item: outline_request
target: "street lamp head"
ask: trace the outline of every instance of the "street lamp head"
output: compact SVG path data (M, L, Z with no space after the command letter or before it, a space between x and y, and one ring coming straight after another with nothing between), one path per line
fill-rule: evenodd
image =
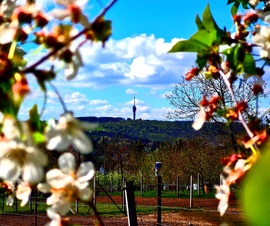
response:
M155 165L155 174L156 176L160 176L161 174L162 162L156 162Z
M155 168L156 170L160 170L162 167L162 162L156 162L155 164Z

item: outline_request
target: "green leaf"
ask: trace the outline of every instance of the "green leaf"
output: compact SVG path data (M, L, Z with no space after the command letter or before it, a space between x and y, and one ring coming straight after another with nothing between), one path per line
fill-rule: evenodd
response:
M45 126L45 122L44 122L40 120L40 116L38 112L38 108L36 104L35 104L29 112L29 118L27 122L28 125L31 131L32 136L36 144L40 144L45 142L45 138L43 133Z
M195 39L193 40L183 40L178 42L173 46L169 52L198 52L206 50L210 47L201 42Z
M246 52L245 57L243 62L244 72L250 75L255 75L256 73L256 64L254 59L252 55L248 53L247 54Z
M246 52L244 48L241 44L237 44L237 45L223 51L223 54L227 56L227 60L232 70L234 70L239 73L246 73L250 75L252 75L256 74L256 64L254 59L250 53Z
M236 1L237 0L228 0L227 5L228 5Z
M30 110L29 113L30 119L33 121L39 121L40 119L38 112L38 108L36 103Z
M216 23L211 13L210 9L210 5L208 3L203 13L202 22L206 29L207 30L211 32L220 30L220 29Z
M45 137L43 133L39 132L33 132L32 134L34 139L36 143L36 144L40 144L45 142Z
M198 30L205 30L205 28L199 16L197 14L195 21L195 22L197 26Z
M270 143L268 142L262 151L263 153L260 157L256 164L252 167L250 171L245 178L244 182L242 199L244 206L244 210L248 219L250 220L250 225L259 226L264 226L270 225L269 208L270 210L270 194L269 190L270 178Z
M214 40L216 39L216 33L214 32L209 32L205 30L199 30L199 31L195 33L195 34L190 37L190 40L194 40L201 43L205 44L208 48L211 48Z
M235 46L233 60L236 62L243 62L245 57L245 51L244 47L240 44L238 44Z
M209 3L203 12L202 21L198 15L197 15L195 20L198 30L196 33L191 36L189 40L183 40L178 42L173 46L169 52L198 52L196 62L200 69L201 69L206 65L208 57L213 54L213 55L218 54L218 46L226 39L227 33L219 28L213 17L211 13Z
M89 32L89 34L92 40L95 41L101 41L103 44L108 40L112 33L112 25L111 27L112 22L109 20L105 20L103 19L105 18L101 17L92 24L91 29Z
M29 118L28 122L32 131L35 131L40 130L41 125L40 121L40 117L38 112L38 108L36 104L35 104L29 112Z
M237 14L240 4L239 2L234 2L236 3L232 6L231 11L232 16L235 16Z
M207 55L209 55L209 53L205 52L199 52L197 55L196 63L201 70L206 66L207 62Z
M228 0L227 5L232 4L230 3L234 3L231 9L231 13L233 16L237 14L240 4L241 4L244 9L248 9L249 4L249 0Z
M33 72L33 73L35 76L40 87L42 91L46 91L46 86L45 82L48 81L49 81L55 78L56 76L56 74L51 70L48 71L44 70L36 70L34 71Z

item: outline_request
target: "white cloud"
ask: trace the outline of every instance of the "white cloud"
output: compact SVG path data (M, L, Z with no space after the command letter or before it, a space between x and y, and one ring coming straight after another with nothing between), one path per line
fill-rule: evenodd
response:
M167 98L165 97L172 94L172 92L171 91L167 91L159 96L162 98Z
M95 105L108 104L108 101L106 100L94 99L96 100L90 100L89 103L91 105Z
M131 79L140 78L146 78L155 74L156 73L155 68L153 65L149 64L149 62L146 62L146 58L142 56L139 56L134 59L130 66L130 71L124 74L127 77Z
M133 106L134 104L134 99L131 99L131 100L124 103L123 105L128 106ZM136 105L136 106L139 105L143 105L144 103L144 101L139 99L135 99Z
M137 94L137 92L131 88L129 88L126 90L126 94L133 95L133 94Z
M97 111L102 111L103 113L108 111L112 109L113 108L112 105L103 105L105 106L97 107L94 109Z
M80 68L78 76L74 80L66 81L62 73L57 74L57 78L53 83L57 88L65 101L67 109L74 111L75 116L107 116L128 118L132 118L132 107L134 103L133 98L126 102L120 98L118 103L110 103L114 94L103 92L104 88L110 87L121 88L123 89L123 94L132 95L140 93L140 99L136 99L137 110L136 115L137 118L165 120L163 115L164 109L156 107L153 110L152 103L147 104L143 96L155 95L155 106L164 106L164 99L165 91L171 89L173 84L177 83L188 68L192 66L196 55L185 53L167 53L169 50L179 39L174 39L168 42L161 38L157 38L153 35L142 34L118 40L111 39L106 43L106 47L102 48L101 44L86 45L80 50L84 61L84 67ZM58 97L48 86L47 101L47 107L44 113L44 117L48 118L52 117L57 117L64 112ZM41 109L43 105L44 99L43 93L35 91L31 97L31 101L39 100L39 108ZM97 96L89 95L91 89L96 91ZM101 99L97 93L98 89L103 93ZM26 109L31 107L27 105ZM113 90L113 88L107 90Z
M174 84L180 80L180 76L184 74L187 68L192 67L195 58L195 54L185 53L167 53L170 49L179 39L173 39L169 42L167 42L161 38L157 38L153 35L142 34L118 40L110 39L106 44L106 48L102 48L101 44L95 43L92 45L85 46L80 50L84 63L84 67L80 69L77 77L73 80L69 82L63 82L63 76L57 76L59 77L57 85L62 86L77 87L87 87L97 89L101 89L102 87L114 85L123 85L143 86L153 88L158 87L158 86L163 88L169 85Z
M72 92L74 93L65 95L64 99L65 103L77 103L84 104L88 103L88 100L85 95L78 92Z

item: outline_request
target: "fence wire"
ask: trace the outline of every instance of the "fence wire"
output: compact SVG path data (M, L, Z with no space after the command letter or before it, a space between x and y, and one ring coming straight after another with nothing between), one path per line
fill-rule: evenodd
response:
M50 221L46 215L46 197L39 196L37 200L37 215L34 214L34 210L35 204L33 196L30 202L24 207L20 207L19 202L15 202L12 207L5 206L5 200L0 198L1 215L0 216L0 226L35 226L44 225ZM118 190L119 187L109 194L110 198L107 196L96 195L96 204L98 205L102 204L105 210L117 205L115 213L117 212L117 218L111 217L113 218L102 217L102 220L105 226L109 225L120 226L129 224L126 216L122 212L126 210L125 202L123 202L123 196L121 196L122 189ZM157 198L146 198L139 195L135 197L137 213L138 226L153 225L157 225L157 215L156 211L157 207ZM82 203L74 203L71 207L71 212L75 214L69 214L70 219L70 223L76 224L84 226L89 225L87 226L95 225L95 218L89 206ZM171 203L164 202L166 198L162 198L162 213L165 212L190 211L193 209L189 207L189 199L181 197L189 190L182 185L178 185L181 186L179 199L176 193L174 198L170 197ZM208 206L204 203L203 199L195 196L194 201L194 206L196 210L207 211L213 211L218 212L215 210L210 210ZM188 225L190 222L175 222L173 219L167 218L162 220L162 226L171 225L169 226L180 225ZM162 191L162 196L166 194L166 191L169 191L171 196L175 191L175 186L168 186L164 186L164 191ZM230 210L235 214L239 214L236 201L233 209ZM146 216L145 211L141 211L141 209L150 208L152 213ZM97 194L104 193L104 188L96 191ZM147 186L151 188L155 186ZM123 208L120 212L119 208ZM157 192L154 189L153 192Z

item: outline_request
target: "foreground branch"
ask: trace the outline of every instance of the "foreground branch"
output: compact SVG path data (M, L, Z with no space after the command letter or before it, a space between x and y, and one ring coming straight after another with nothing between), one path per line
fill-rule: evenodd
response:
M67 41L66 45L62 47L62 48L52 50L52 51L47 54L39 60L30 66L21 71L23 73L29 73L33 72L36 68L51 57L55 55L59 51L66 47L66 46L79 37L91 29L93 24L94 24L107 13L107 11L118 1L116 0L112 0L102 11L94 20L89 27L85 28L77 34L72 37Z

